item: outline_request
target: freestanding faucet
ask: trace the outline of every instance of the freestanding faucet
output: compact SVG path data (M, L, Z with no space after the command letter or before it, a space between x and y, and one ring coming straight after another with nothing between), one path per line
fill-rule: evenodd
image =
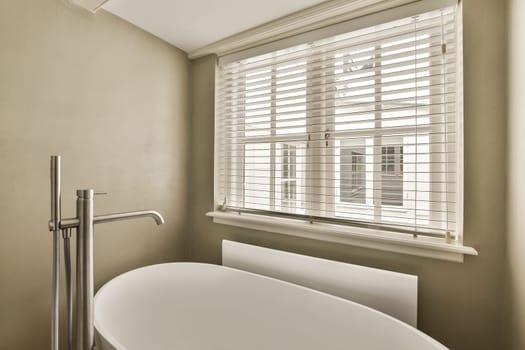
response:
M67 276L68 268L69 239L71 228L77 228L76 297L76 350L94 350L94 324L93 311L94 289L93 258L93 236L95 224L145 217L152 217L158 225L164 224L164 219L158 212L151 210L117 213L95 216L93 210L93 199L96 194L93 189L87 189L77 190L76 213L76 218L62 219L61 215L60 156L51 156L51 219L48 225L49 230L53 232L53 275L52 334L51 346L52 350L58 350L59 282L59 266L60 254L59 249L60 245L59 240L61 230L64 241L66 264L66 282L70 284L71 278ZM68 302L67 323L66 323L68 350L72 348L72 298L70 285L66 289L68 293Z

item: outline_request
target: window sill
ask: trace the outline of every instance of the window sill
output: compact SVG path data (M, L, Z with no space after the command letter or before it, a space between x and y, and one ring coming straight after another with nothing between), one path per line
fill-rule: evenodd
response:
M399 234L377 230L322 223L311 223L299 220L284 218L277 219L261 215L243 213L241 214L228 212L212 211L205 215L212 217L215 223L271 232L312 239L380 250L463 263L465 255L479 255L474 248L455 243L447 243L435 238L420 236L416 238L405 234Z

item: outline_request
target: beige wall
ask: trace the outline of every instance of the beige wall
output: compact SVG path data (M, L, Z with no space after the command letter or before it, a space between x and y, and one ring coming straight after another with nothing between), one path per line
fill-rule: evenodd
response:
M72 7L62 0L0 0L0 161L0 349L49 349L51 282L51 235L46 229L49 212L49 154L63 155L63 216L74 215L75 189L92 187L97 190L108 191L110 195L96 198L95 213L153 208L164 214L167 224L158 227L148 220L113 223L96 227L95 270L97 287L115 275L142 265L176 260L181 257L186 224L188 119L189 103L189 64L185 53L107 13L101 12L94 15Z
M479 257L467 257L464 264L460 264L377 251L213 224L204 214L213 208L213 109L214 57L207 57L192 62L192 91L193 101L191 145L192 155L190 188L192 192L190 204L191 232L190 241L193 260L220 263L220 241L225 238L315 256L419 275L419 327L452 349L465 350L504 349L502 336L505 317L502 310L504 293L505 164L506 103L505 96L505 48L505 2L498 0L464 0L465 121L465 242L479 250Z
M0 341L5 349L27 349L46 348L49 341L51 235L46 231L49 209L48 156L52 154L63 154L64 216L74 214L74 189L89 187L110 192L109 196L96 198L96 213L150 207L160 210L168 220L166 225L157 228L151 221L120 222L96 227L95 268L97 287L119 273L142 265L182 259L220 263L220 241L225 238L326 258L419 275L419 327L452 349L503 349L505 265L505 215L506 55L505 0L464 0L465 62L465 242L480 251L480 257L469 257L461 264L395 254L212 224L204 215L213 205L213 113L214 57L208 57L188 63L184 53L102 11L95 16L71 7L59 0L0 1L0 161L0 221ZM525 129L519 112L525 113L524 99L518 96L520 82L516 78L510 85L516 87L509 120L510 142L509 170L516 175L509 180L509 256L514 322L515 350L525 347L519 327L525 324L524 240L518 234L525 224L519 216L525 202L525 195L518 185L523 173L524 138L518 132ZM511 54L511 69L522 69L514 58L524 54L523 42L516 39L517 47ZM524 12L522 0L511 0L515 14ZM510 27L523 34L523 21L515 20Z
M510 349L517 350L525 349L525 183L525 75L525 24L523 16L525 12L525 0L510 0L508 9L509 19L509 90L508 149L508 235L507 239L509 271L509 307L511 323L509 329Z

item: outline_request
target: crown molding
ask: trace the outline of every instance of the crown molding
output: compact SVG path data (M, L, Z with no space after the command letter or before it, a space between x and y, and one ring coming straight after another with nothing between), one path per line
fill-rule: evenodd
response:
M277 19L267 23L239 33L192 51L188 55L189 59L194 59L211 54L222 56L299 34L331 25L391 8L422 0L331 0L305 9Z

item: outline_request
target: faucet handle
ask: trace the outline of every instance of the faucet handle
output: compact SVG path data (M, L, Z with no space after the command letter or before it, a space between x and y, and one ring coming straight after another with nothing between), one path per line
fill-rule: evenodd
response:
M108 195L108 192L95 192L94 195Z

